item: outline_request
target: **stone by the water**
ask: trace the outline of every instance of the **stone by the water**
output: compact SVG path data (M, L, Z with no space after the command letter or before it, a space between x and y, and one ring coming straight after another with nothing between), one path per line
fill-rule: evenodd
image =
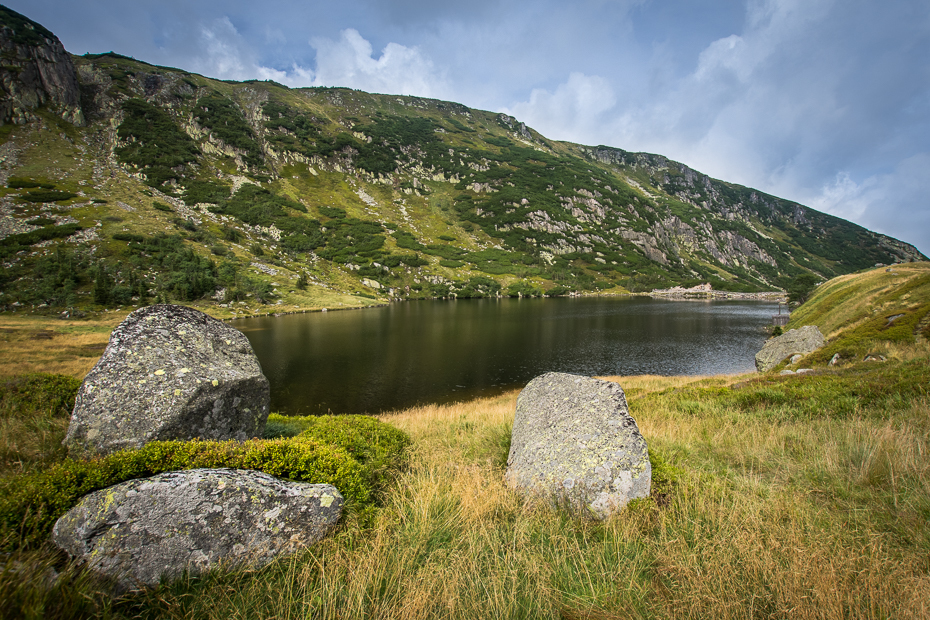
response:
M125 448L136 448L155 440L185 440L197 438L213 440L244 440L261 435L269 412L269 384L247 339L241 332L192 308L165 304L146 307L131 313L112 333L104 354L82 383L64 442L72 456L89 456L108 453Z
M186 570L193 574L201 574L218 565L260 567L285 554L290 554L320 540L342 515L343 497L332 485L285 481L261 472L227 469L198 469L160 474L150 478L131 480L90 494L55 523L52 542L73 557L86 563L90 569L114 580L121 590L157 585L161 579L177 578Z
M651 486L651 467L646 443L629 411L622 388L617 383L563 373L548 373L534 379L523 389L518 397L506 478L509 485L530 494L548 497L571 506L573 510L601 519L616 513L633 499L648 497Z
M765 372L775 367L787 358L794 356L804 356L822 347L825 343L824 337L816 326L805 326L800 328L789 330L780 336L770 339L764 343L763 348L755 355L755 364L758 372ZM791 363L800 362L801 357Z

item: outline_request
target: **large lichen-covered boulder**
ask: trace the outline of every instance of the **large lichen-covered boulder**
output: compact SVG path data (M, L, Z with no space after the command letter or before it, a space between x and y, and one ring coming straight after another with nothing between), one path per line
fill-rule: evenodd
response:
M333 485L285 481L261 472L231 469L196 469L159 474L150 478L132 480L89 494L55 523L51 541L73 557L86 563L90 569L115 580L120 590L157 585L162 578L169 579L179 576L186 570L193 574L203 573L218 565L260 567L283 555L295 552L320 540L342 515L343 498Z
M651 467L646 443L629 411L622 388L617 383L563 373L548 373L534 379L523 389L518 397L506 477L509 485L530 494L547 497L566 504L577 511L598 518L605 518L619 511L632 499L648 497L651 485Z
M786 359L795 355L806 355L822 347L825 343L824 337L816 326L806 326L790 330L780 336L767 340L755 357L755 364L758 372L765 372L773 368Z
M249 342L241 332L192 308L165 304L146 307L133 312L113 331L103 356L85 378L77 395L65 443L73 457L103 454L126 448L136 448L155 440L184 440L196 438L215 440L242 440L261 435L269 412L269 385Z

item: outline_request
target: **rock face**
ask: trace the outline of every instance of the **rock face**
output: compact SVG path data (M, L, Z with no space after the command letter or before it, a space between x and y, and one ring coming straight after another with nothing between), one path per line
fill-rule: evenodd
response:
M321 539L341 516L343 497L332 485L287 482L261 472L226 469L199 469L166 473L145 479L132 480L86 495L80 503L57 521L52 532L52 542L74 557L87 563L91 569L114 579L121 589L158 585L160 578L175 578L188 569L193 575L205 572L218 564L262 566L280 555L294 552Z
M629 413L622 387L612 382L562 373L548 373L534 379L523 389L518 397L506 478L509 485L527 492L566 502L575 510L604 519L623 508L631 499L648 497L651 485L651 468L646 443Z
M46 104L66 120L79 125L84 125L84 117L80 104L80 92L75 68L70 57L57 37L42 26L7 8L0 6L0 53L3 57L0 76L0 123L24 124L33 118L32 110Z
M173 305L154 305L134 311L112 332L109 343L101 359L86 377L78 393L65 442L73 456L104 454L121 449L141 446L151 441L177 439L244 440L261 434L269 412L269 384L247 339L241 332L194 309Z
M796 355L806 355L822 347L825 343L824 337L816 326L805 326L800 328L790 330L782 335L766 341L763 347L755 356L755 364L758 372L765 372L773 368L787 358Z

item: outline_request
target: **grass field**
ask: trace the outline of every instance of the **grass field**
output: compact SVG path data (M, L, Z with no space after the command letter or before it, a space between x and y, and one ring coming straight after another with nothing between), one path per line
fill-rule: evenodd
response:
M638 503L603 524L578 520L549 506L525 502L502 483L516 393L466 403L415 408L381 416L415 440L409 466L398 474L380 509L363 521L348 519L333 536L304 554L258 571L218 572L112 601L90 577L48 550L12 553L0 583L0 595L25 617L316 618L485 618L926 618L930 613L930 402L925 393L843 413L825 408L820 416L761 398L774 389L750 376L701 378L616 377L630 396L631 408L652 451L672 465L677 480L668 492ZM906 366L930 378L927 360L894 361L869 367L877 382ZM848 369L834 372L834 393L823 395L826 403L863 380ZM805 376L784 378L780 387L788 396L802 394ZM35 441L32 450L55 445L47 436L64 433L59 426ZM52 565L62 574L51 586L43 580ZM738 402L726 397L742 393L750 396ZM20 428L16 434L42 434Z

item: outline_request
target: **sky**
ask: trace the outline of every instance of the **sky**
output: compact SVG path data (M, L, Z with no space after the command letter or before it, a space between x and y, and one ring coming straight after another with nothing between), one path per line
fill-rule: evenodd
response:
M413 95L455 101L475 108L509 113L551 139L663 154L713 177L749 186L826 212L913 244L930 255L930 2L919 0L474 0L327 0L3 0L6 5L51 29L72 54L113 52L222 79L271 79L289 86L346 86L370 92Z

